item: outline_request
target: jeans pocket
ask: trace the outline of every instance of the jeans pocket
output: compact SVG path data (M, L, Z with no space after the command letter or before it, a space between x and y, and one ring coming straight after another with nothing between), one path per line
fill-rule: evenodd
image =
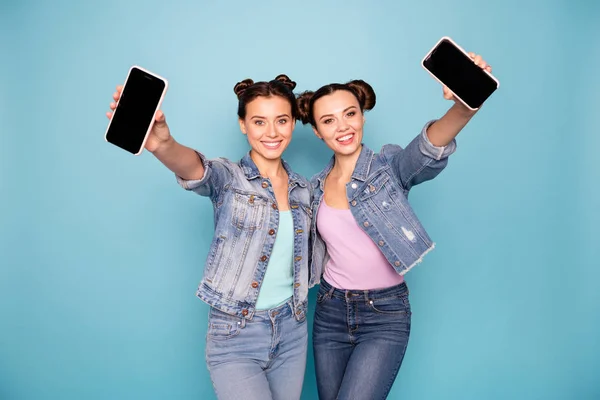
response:
M316 301L319 305L320 304L326 301L329 297L327 292L323 290L320 289L318 293L317 294Z
M408 302L408 295L394 297L379 299L371 299L368 303L371 309L377 313L384 314L398 315L405 314L409 314L410 310L410 306Z
M211 308L207 333L208 338L215 340L226 340L237 336L241 330L241 319L237 317L229 315L221 311Z

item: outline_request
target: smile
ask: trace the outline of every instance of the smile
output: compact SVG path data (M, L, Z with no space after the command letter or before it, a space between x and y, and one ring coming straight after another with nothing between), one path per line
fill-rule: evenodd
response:
M353 133L343 136L336 139L339 143L343 144L347 144L351 143L353 138L354 138L354 133Z
M282 143L282 141L276 141L272 142L262 142L263 145L269 149L275 149L279 148Z

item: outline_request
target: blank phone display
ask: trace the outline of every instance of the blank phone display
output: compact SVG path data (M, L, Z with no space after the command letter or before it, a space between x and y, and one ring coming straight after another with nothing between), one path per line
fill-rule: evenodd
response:
M498 87L497 82L472 61L469 57L447 40L442 40L438 46L434 49L429 57L425 59L423 65L428 70L452 91L455 95L459 97L472 108L479 108L486 100Z
M137 68L132 68L124 87L117 107L114 113L108 130L106 136L107 141L129 152L135 154L140 151L149 127L153 120L155 112L157 108L165 88L165 82Z

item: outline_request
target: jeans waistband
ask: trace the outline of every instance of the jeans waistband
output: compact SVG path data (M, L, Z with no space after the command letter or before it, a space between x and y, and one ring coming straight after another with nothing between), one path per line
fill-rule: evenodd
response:
M370 290L347 290L335 288L323 279L321 279L320 285L322 290L331 298L336 298L348 301L358 301L391 298L409 294L409 291L405 281L400 284L386 288Z
M260 319L268 319L277 315L283 315L288 314L292 316L294 315L294 310L293 299L291 297L281 304L275 307L270 309L258 310L255 311L254 318L258 317Z

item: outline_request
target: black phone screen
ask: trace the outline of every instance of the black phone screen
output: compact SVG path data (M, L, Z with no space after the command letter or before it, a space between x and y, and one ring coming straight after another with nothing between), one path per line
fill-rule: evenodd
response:
M453 92L472 108L479 108L485 101L498 87L497 82L493 79L477 65L473 61L451 42L444 39L440 43L432 52L429 57L424 60L423 65L428 70Z
M129 74L117 106L112 117L106 136L107 141L131 153L136 154L140 151L149 127L153 120L155 113L166 83L162 80L134 67Z

